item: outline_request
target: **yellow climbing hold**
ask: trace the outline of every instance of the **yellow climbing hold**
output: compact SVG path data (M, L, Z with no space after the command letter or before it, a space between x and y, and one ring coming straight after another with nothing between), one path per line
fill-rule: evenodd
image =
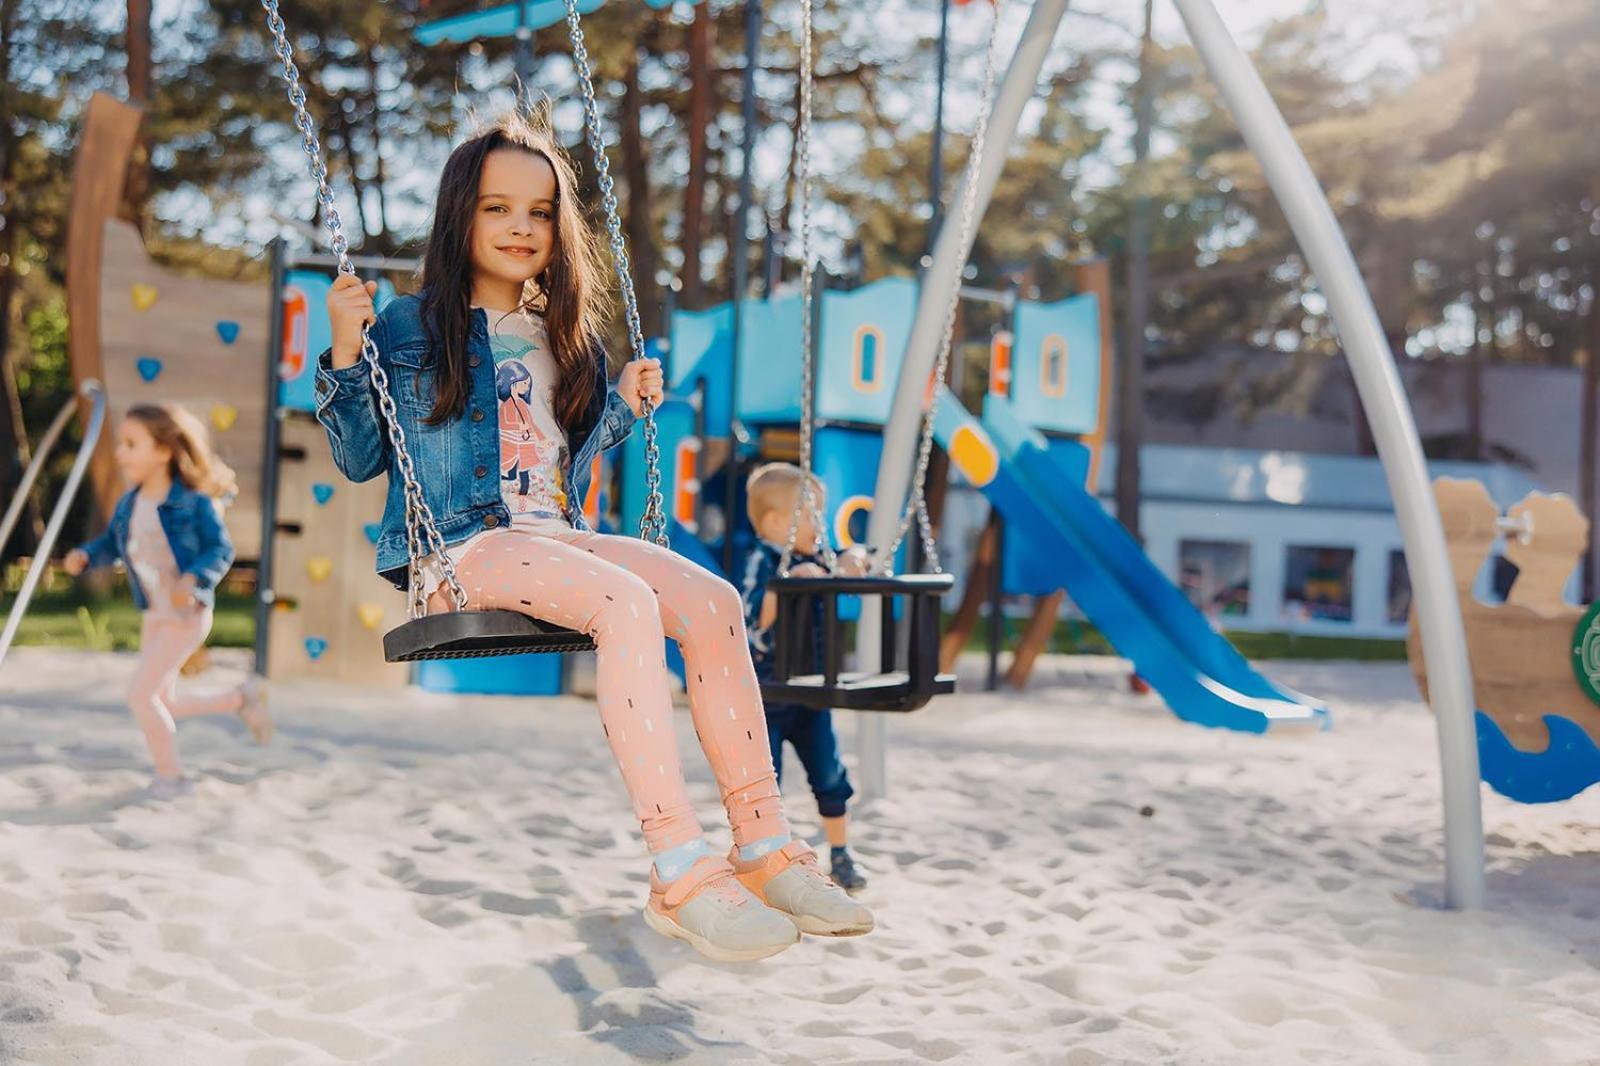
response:
M377 628L383 619L384 612L382 607L376 604L368 603L358 604L357 611L358 617L365 628L372 630Z
M333 564L331 559L323 556L313 556L307 560L306 567L308 575L315 582L323 582L331 573Z
M159 291L155 286L144 283L136 283L131 286L131 300L138 311L146 311L156 302L159 296Z
M210 413L211 422L218 431L225 432L230 429L236 423L239 413L236 407L223 403L213 406Z

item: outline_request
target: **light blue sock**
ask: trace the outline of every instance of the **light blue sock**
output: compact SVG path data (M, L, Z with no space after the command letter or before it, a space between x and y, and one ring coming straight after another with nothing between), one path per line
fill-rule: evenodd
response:
M671 882L687 873L699 859L710 854L709 848L702 836L668 849L654 856L653 863L658 877L664 882Z
M740 859L747 862L756 860L780 849L789 843L793 834L785 833L765 838L739 847L739 853Z

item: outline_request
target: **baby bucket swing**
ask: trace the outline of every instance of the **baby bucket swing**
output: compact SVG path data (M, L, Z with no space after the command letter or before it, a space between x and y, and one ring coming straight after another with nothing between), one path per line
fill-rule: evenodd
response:
M384 656L389 662L473 658L529 653L559 653L595 648L589 635L546 623L510 610L471 610L432 514L422 494L386 378L367 328L363 328L362 353L403 485L408 546L408 620L383 636ZM586 137L593 154L612 256L621 291L633 359L643 358L644 342L629 260L601 131L592 77L577 0L566 0L567 21L584 105ZM261 0L305 153L340 274L355 275L330 185L315 124L306 107L306 98L277 0ZM640 536L666 547L667 540L653 405L646 400L643 413L648 501L640 525ZM456 609L428 615L423 595L422 563L430 555L438 561Z
M799 444L802 485L778 573L769 586L779 600L774 627L775 678L761 686L764 700L816 708L905 713L923 708L933 697L954 692L955 675L939 672L940 603L954 579L941 569L924 494L933 441L933 411L930 403L923 412L916 469L894 541L876 562L876 572L861 577L837 574L837 557L830 545L812 481L813 460L816 312L810 205L813 48L811 0L802 0L800 111L796 157L800 203L802 374ZM971 145L959 220L963 261L972 249L978 169L982 158L995 81L998 10L991 17L977 123ZM847 672L842 669L846 633L840 617L839 596L876 597L880 602L881 628L877 669ZM796 577L789 574L803 511L808 512L818 535L827 576ZM934 573L893 575L888 572L914 521L918 525L924 556ZM943 381L951 358L958 291L951 292L933 381ZM822 672L796 672L812 669L820 656ZM812 625L820 604L821 627ZM814 647L819 629L822 648Z

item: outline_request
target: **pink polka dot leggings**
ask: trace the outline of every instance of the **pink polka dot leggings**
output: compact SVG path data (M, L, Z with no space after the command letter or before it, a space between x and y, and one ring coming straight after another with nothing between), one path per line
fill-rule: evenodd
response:
M762 702L743 624L741 599L730 584L667 549L638 539L558 528L550 531L500 530L479 535L456 567L471 607L513 610L592 635L598 648L597 695L601 720L651 853L658 853L699 838L703 832L687 794L673 727L664 638L678 642L686 665L689 701L696 733L718 784L737 846L788 833L771 757ZM443 589L430 603L448 603Z

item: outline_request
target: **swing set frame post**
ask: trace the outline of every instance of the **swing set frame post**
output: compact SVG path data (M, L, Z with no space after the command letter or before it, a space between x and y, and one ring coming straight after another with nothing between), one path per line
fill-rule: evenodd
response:
M927 380L937 357L947 312L946 301L957 285L967 257L959 225L951 225L947 215L935 242L931 262L923 278L915 317L886 429L866 542L883 558L896 539L919 442ZM955 202L963 202L967 179L977 182L970 223L975 226L982 218L1019 127L1022 112L1032 98L1053 38L1070 0L1037 0L993 101L980 167L963 181ZM858 776L864 797L887 795L886 724L882 715L867 715L858 719ZM880 656L880 603L874 599L863 599L856 649L859 662L877 662Z

